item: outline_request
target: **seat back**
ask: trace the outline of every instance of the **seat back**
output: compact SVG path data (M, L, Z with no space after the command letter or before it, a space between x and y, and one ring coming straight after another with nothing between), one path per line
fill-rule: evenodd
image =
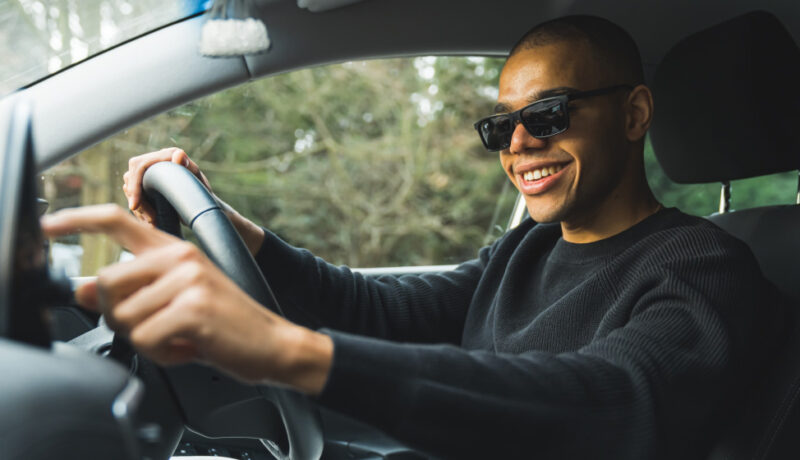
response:
M733 423L724 429L721 439L715 444L710 456L712 460L735 459L800 459L800 309L794 308L787 312L786 323L786 335L779 345L773 360L748 392L749 397L741 406ZM762 207L715 215L708 218L750 246L766 278L794 300L793 305L797 308L800 297L800 241L795 230L800 227L800 205Z
M677 183L721 182L799 169L800 159L800 50L778 19L766 12L754 12L731 20L686 38L669 51L656 71L653 86L656 109L651 135L655 153L666 174ZM800 239L794 230L800 227L800 205L787 205L756 208L714 215L708 219L750 245L764 275L789 299L791 307L785 319L785 334L772 357L765 357L765 366L738 406L730 409L734 415L724 427L717 427L722 436L712 445L710 459L767 459L800 458Z
M783 292L796 300L800 300L800 233L800 205L780 205L755 208L713 215L708 218L717 225L748 244L759 263L763 274Z

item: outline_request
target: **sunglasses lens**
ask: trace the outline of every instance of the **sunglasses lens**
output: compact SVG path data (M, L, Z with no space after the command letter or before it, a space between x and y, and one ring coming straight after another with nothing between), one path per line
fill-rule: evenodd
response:
M567 127L568 120L564 105L560 100L553 100L533 104L523 109L520 115L523 124L533 137L547 137L555 135L565 131Z
M559 99L550 99L532 104L522 109L519 113L521 122L532 136L539 138L546 138L564 132L568 126L568 116L566 110L566 101ZM483 141L488 150L493 151L501 150L509 147L513 133L515 129L514 114L505 114L489 117L480 121L476 126Z
M502 115L487 118L479 122L478 131L484 143L489 150L500 150L507 147L510 143L511 136L514 130L514 125L510 116Z

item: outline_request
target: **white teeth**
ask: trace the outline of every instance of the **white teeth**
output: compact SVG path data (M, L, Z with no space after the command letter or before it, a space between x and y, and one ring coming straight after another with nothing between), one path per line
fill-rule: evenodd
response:
M562 165L556 165L554 166L544 167L540 169L535 170L531 170L524 172L522 176L525 181L529 181L538 180L547 176L556 174L558 172L562 169Z

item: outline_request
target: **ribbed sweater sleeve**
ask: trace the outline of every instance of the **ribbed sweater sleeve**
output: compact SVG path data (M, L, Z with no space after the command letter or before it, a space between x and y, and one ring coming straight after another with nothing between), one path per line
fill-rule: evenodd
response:
M490 257L490 248L483 248L476 259L463 263L454 270L443 274L429 274L410 276L367 277L352 271L347 266L333 266L306 250L294 248L266 229L265 240L255 257L260 268L271 285L279 303L289 319L312 328L324 326L372 337L409 342L437 342L456 343L460 341L466 312L476 286Z
M759 315L771 316L773 309L751 254L737 246L733 250L708 237L708 231L687 232L669 240L628 268L608 268L604 281L608 297L596 299L597 305L631 302L632 308L622 326L607 330L598 327L594 340L574 351L559 353L532 351L515 354L468 350L450 345L399 344L327 330L334 342L334 359L331 373L319 401L326 406L376 426L408 444L446 458L697 458L714 435L711 421L722 401L741 391L762 348L769 340L759 325Z

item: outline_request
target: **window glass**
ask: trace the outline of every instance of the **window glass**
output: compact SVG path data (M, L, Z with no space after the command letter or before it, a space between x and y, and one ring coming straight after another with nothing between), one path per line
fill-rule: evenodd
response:
M499 237L504 230L517 193L502 170L496 153L486 153L472 124L492 111L502 59L451 57L422 57L347 63L298 71L263 79L192 102L151 119L114 136L44 173L44 191L53 209L84 204L115 202L125 205L121 187L128 157L174 145L185 149L207 175L216 193L240 212L295 245L304 247L333 263L359 267L453 264L475 257L478 248ZM119 257L119 250L103 236L83 235L60 241L72 255L64 257L75 265L76 254L80 252L80 274L89 275Z
M129 39L205 9L206 0L0 0L0 63L0 97L61 69Z
M656 159L648 137L645 148L645 165L649 183L655 195L665 206L676 207L687 213L699 216L707 216L719 211L721 183L699 184L678 184L670 180L661 168ZM759 206L782 204L795 204L798 182L798 173L793 171L765 176L731 181L731 210L744 209Z

